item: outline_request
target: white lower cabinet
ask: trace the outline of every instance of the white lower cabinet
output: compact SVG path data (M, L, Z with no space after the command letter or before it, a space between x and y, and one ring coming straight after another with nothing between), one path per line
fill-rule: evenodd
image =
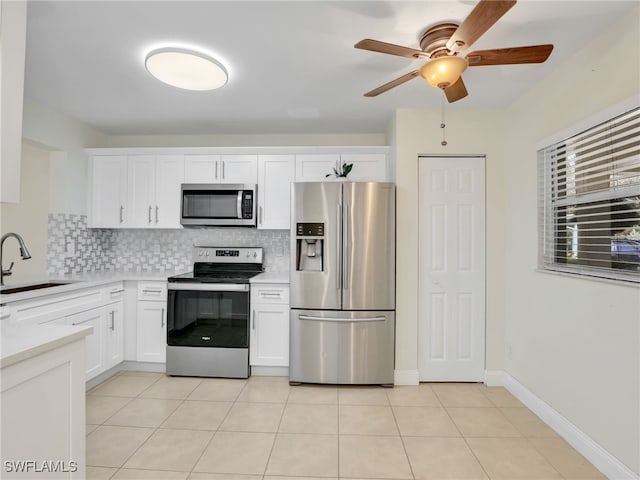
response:
M167 329L166 322L167 318L166 305L166 282L140 282L138 286L136 330L136 360L140 362L149 362L164 363L166 359L166 341Z
M123 361L124 345L124 304L121 300L120 302L110 304L105 307L106 323L104 332L105 342L105 368L111 368Z
M106 313L104 307L100 307L74 314L67 317L67 322L69 325L88 326L93 327L93 332L89 335L85 337L85 379L89 380L105 370L104 366L106 362L104 351L104 341L105 321Z
M252 284L251 289L251 319L250 342L250 366L288 367L289 363L289 285L275 284Z

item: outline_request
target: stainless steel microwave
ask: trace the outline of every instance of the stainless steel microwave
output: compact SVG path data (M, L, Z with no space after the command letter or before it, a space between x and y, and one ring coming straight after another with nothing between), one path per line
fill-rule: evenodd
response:
M256 208L257 200L256 196L257 186L249 184L181 184L181 225L186 226L233 226L256 227Z

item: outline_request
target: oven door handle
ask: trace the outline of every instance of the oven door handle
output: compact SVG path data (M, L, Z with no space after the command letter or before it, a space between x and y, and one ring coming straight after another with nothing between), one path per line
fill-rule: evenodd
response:
M220 291L234 291L247 292L251 289L249 284L231 284L209 283L168 283L168 290L189 291L209 291L213 292Z

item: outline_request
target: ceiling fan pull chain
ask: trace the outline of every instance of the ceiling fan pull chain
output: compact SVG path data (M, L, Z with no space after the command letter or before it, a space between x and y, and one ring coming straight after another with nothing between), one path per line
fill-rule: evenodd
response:
M441 104L441 122L440 127L442 130L442 139L441 143L442 147L447 145L446 137L446 133L445 128L446 130L445 117L445 104L444 97L442 97Z

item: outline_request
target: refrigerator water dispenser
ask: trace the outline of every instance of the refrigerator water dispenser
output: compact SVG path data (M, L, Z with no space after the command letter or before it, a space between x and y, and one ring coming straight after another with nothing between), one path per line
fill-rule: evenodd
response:
M296 270L301 271L314 271L319 272L324 270L324 223L296 223Z

